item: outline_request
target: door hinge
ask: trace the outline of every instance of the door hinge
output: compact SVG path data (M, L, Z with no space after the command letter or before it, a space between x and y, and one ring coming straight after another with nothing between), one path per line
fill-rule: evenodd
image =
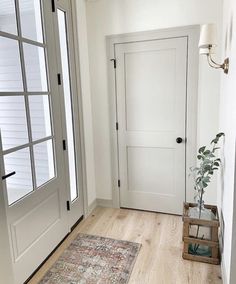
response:
M55 12L55 0L51 0L52 8L52 12Z
M67 211L70 211L71 210L70 205L70 201L67 201Z
M119 125L117 121L116 124L116 130L119 130Z
M63 140L63 150L65 151L67 149L66 144L66 140Z
M59 73L58 72L57 77L58 85L61 85L61 74Z
M110 61L113 61L114 67L115 70L117 66L117 63L116 59L110 59Z
M120 180L118 180L118 187L120 187L121 183L120 184Z

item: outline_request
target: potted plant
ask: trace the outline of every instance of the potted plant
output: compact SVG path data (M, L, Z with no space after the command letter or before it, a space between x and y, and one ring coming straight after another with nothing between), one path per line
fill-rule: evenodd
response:
M224 136L224 133L218 133L215 138L211 142L211 147L209 148L203 146L199 148L197 157L198 161L198 166L190 169L194 179L194 183L195 197L196 206L189 209L189 217L207 220L214 220L215 217L212 211L204 207L204 199L203 199L205 191L208 186L209 185L214 174L220 167L221 163L221 159L217 155L217 150L221 148L218 145L220 138ZM198 226L191 226L191 235L196 238L205 239L210 239L210 228ZM207 246L197 244L189 244L189 253L197 255L210 256L211 252L210 248Z

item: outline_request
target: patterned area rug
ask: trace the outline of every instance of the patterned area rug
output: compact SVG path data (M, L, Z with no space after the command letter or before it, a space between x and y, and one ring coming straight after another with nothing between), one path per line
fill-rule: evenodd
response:
M83 234L79 234L75 240L71 244L64 252L47 273L41 281L40 284L124 284L128 283L135 261L141 247L141 244L125 241L118 240L90 235Z

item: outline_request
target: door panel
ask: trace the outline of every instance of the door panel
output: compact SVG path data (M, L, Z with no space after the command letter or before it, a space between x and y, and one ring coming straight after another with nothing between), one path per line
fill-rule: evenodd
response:
M168 50L151 50L140 52L129 53L125 54L126 86L125 84L126 89L127 123L127 131L167 131L173 129L174 121L173 113L175 104L174 99L175 91L174 93L175 85L171 84L166 85L166 76L172 82L174 82L176 69L174 65L176 53L174 48ZM170 66L172 67L171 69L167 68Z
M187 38L178 38L130 43L116 45L115 50L117 62L116 76L117 82L117 102L119 129L118 135L120 178L121 182L120 195L120 206L176 214L181 214L182 204L185 199L185 143L177 144L175 139L181 136L185 142L186 86L187 44Z
M154 194L167 195L172 195L174 182L173 177L174 176L169 174L174 172L173 166L174 162L174 153L173 149L154 148L146 147L127 147L128 174L128 181L129 191L136 191L142 193ZM169 176L168 180L165 176ZM161 163L156 162L161 160ZM160 188L160 184L162 185Z
M18 220L12 224L11 228L12 238L12 242L14 243L14 247L15 259L19 259L25 251L35 244L40 237L48 230L49 230L54 226L56 222L60 222L60 210L58 202L59 197L57 192L51 195L38 205L26 214L22 216L20 220ZM46 212L43 215L42 212ZM27 231L27 237L25 236Z

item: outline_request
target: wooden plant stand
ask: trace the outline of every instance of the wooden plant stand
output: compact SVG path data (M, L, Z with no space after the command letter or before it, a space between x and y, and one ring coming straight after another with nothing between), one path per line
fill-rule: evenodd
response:
M219 244L218 233L218 229L220 225L218 211L216 206L206 205L205 204L205 208L210 209L215 215L217 219L211 220L206 220L195 218L190 218L188 213L190 208L197 205L193 203L184 203L183 210L183 240L184 244L182 258L189 260L196 261L213 264L220 264ZM190 226L197 225L205 227L209 227L211 231L211 237L209 240L193 237L195 236L190 236ZM210 247L211 251L211 256L202 256L189 253L189 244L204 245Z

